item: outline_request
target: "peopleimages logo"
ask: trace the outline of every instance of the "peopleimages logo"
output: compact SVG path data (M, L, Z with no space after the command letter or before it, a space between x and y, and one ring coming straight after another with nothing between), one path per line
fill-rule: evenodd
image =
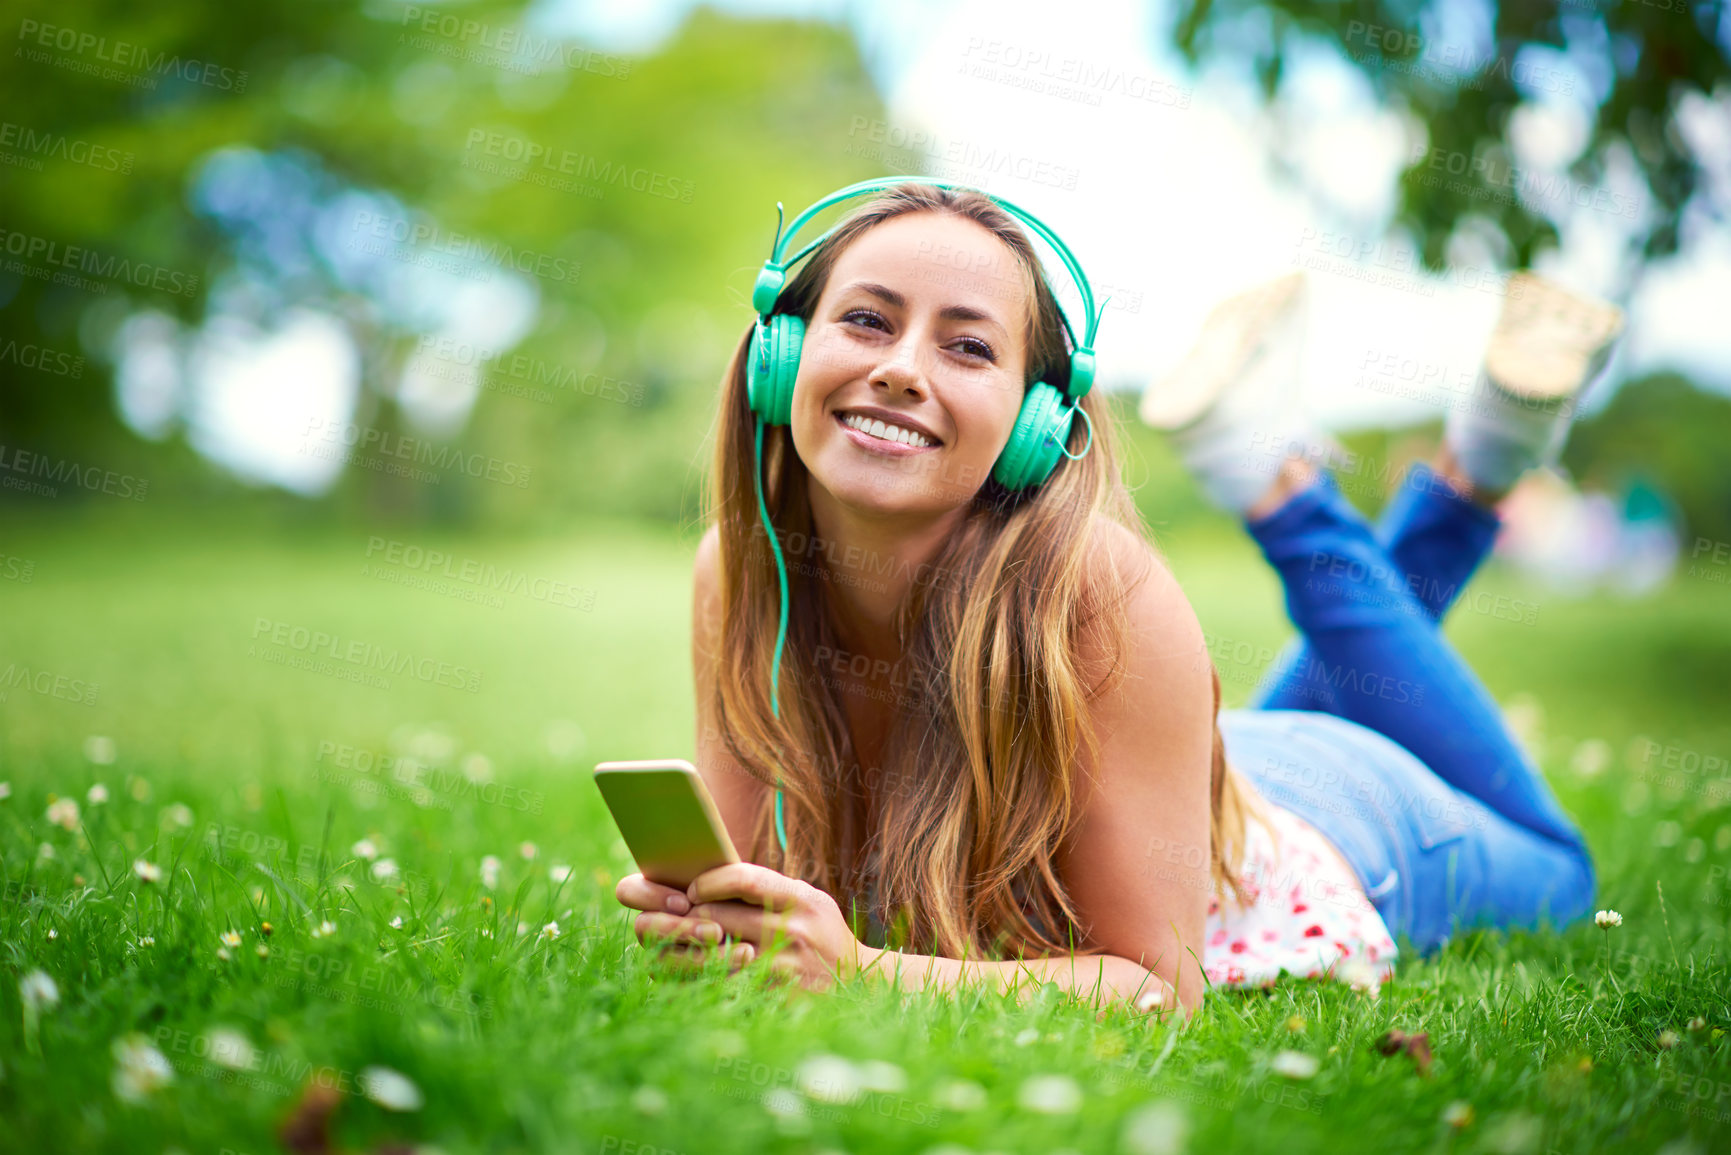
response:
M71 28L25 19L20 22L18 39L26 44L83 57L87 56L93 61L159 77L172 76L185 81L237 93L246 92L249 73L163 51L153 52L146 47L121 40L111 41L105 37Z
M688 204L692 202L695 186L693 181L641 167L637 167L534 141L524 137L474 128L467 133L464 151L472 156L476 153L523 165L528 169L541 168L561 175L574 176L599 186L614 185L651 196Z
M87 247L66 244L52 239L0 228L0 252L27 262L40 262L45 265L131 285L189 297L196 292L199 282L197 275L109 254L105 255Z
M504 461L479 453L465 453L454 446L441 446L425 440L340 421L311 418L303 432L304 441L319 440L353 449L371 450L384 457L392 457L442 469L453 468L471 477L495 481L521 488L527 488L531 469L527 464Z
M321 657L345 663L356 669L409 676L423 682L476 692L480 689L481 671L357 639L344 639L334 634L263 617L255 619L251 638L311 657Z
M17 149L27 156L18 159L41 157L120 174L130 174L135 158L133 153L75 138L6 121L0 121L0 149ZM40 160L23 166L40 172ZM0 159L8 155L0 152Z

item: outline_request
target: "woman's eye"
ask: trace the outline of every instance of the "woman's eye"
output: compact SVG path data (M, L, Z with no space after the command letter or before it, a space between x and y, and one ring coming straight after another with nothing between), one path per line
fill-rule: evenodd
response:
M855 309L843 315L842 321L866 324L872 327L888 327L881 315L867 309Z
M968 337L962 339L957 343L964 353L990 361L995 360L995 356L990 346L978 338Z

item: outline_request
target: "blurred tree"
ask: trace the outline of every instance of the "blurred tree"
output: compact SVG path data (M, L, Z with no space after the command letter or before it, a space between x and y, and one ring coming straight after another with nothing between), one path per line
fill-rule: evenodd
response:
M876 170L845 150L852 118L883 114L850 36L832 25L734 20L700 8L666 46L644 60L610 55L529 28L523 4L302 3L127 5L114 0L26 0L8 7L13 42L0 81L0 444L118 469L148 462L153 477L202 490L208 470L186 451L190 398L177 394L156 446L135 436L117 416L108 354L121 323L147 309L175 317L188 333L222 309L268 332L297 306L339 319L361 352L362 395L355 419L387 433L418 432L399 395L405 364L432 356L431 389L475 362L482 389L463 428L421 435L532 469L533 486L488 485L454 472L435 487L351 468L336 500L411 517L523 517L576 508L674 516L691 505L719 372L746 320L753 266L768 252L777 200L801 203ZM508 347L428 353L429 317L450 301L403 300L403 269L480 262L499 279L532 287L537 324ZM84 358L76 373L42 369L32 349ZM115 268L162 270L139 279ZM408 228L432 230L403 244Z
M1712 163L1722 166L1731 76L1731 33L1723 0L1574 0L1562 3L1514 0L1179 0L1172 40L1190 61L1231 57L1249 60L1267 100L1279 100L1290 64L1304 49L1326 45L1359 71L1383 103L1411 113L1423 126L1429 141L1411 157L1402 178L1395 224L1409 231L1430 267L1442 267L1451 233L1468 217L1487 220L1508 241L1510 263L1520 267L1557 242L1556 209L1589 208L1629 221L1639 260L1674 252L1687 225L1686 210ZM1515 146L1519 116L1538 102L1560 97L1586 117L1582 146L1564 174L1530 170ZM1645 215L1608 176L1619 167L1637 172L1646 185ZM1717 197L1695 198L1700 208L1722 219L1731 189L1718 189ZM1704 112L1710 95L1719 107L1696 119L1679 111Z
M1731 471L1726 468L1726 447L1731 444L1731 398L1702 390L1674 374L1658 374L1625 385L1601 411L1578 421L1570 433L1562 460L1580 483L1616 493L1635 481L1650 484L1676 503L1691 534L1717 541L1731 541Z

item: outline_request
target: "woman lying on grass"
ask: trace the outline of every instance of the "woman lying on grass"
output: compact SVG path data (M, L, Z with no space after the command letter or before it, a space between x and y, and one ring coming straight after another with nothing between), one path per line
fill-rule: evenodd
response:
M1439 620L1490 547L1499 519L1491 506L1522 471L1554 453L1577 393L1602 363L1619 315L1517 275L1471 407L1453 411L1435 464L1414 467L1374 530L1344 501L1324 468L1335 447L1295 418L1290 372L1302 282L1297 274L1223 304L1178 372L1147 392L1141 417L1167 432L1210 496L1239 513L1285 584L1289 613L1301 633L1249 710L1219 711L1219 680L1193 609L1149 539L1122 481L1111 415L1095 391L1083 395L1061 459L1041 485L1012 491L992 476L1031 383L1068 384L1067 329L1026 235L990 197L910 182L849 215L784 287L772 308L806 321L788 425L765 425L759 479L745 335L723 381L709 520L695 563L693 654L699 715L697 763L744 862L706 872L683 893L630 874L616 888L642 940L691 966L725 953L732 968L760 962L815 989L864 971L911 988L983 980L1005 990L1051 981L1093 1000L1188 1016L1206 988L1270 982L1283 971L1375 986L1393 970L1396 934L1428 952L1458 926L1564 923L1591 909L1594 871L1580 835L1509 734L1492 699L1439 632ZM785 656L770 696L783 591L761 519L757 484L787 561ZM776 786L785 790L785 850L777 844Z

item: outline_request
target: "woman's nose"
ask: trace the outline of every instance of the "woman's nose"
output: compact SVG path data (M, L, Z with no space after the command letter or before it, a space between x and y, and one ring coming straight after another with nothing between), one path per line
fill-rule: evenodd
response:
M896 344L872 374L872 384L917 395L925 389L923 373L918 361L918 355L913 342L905 340Z

